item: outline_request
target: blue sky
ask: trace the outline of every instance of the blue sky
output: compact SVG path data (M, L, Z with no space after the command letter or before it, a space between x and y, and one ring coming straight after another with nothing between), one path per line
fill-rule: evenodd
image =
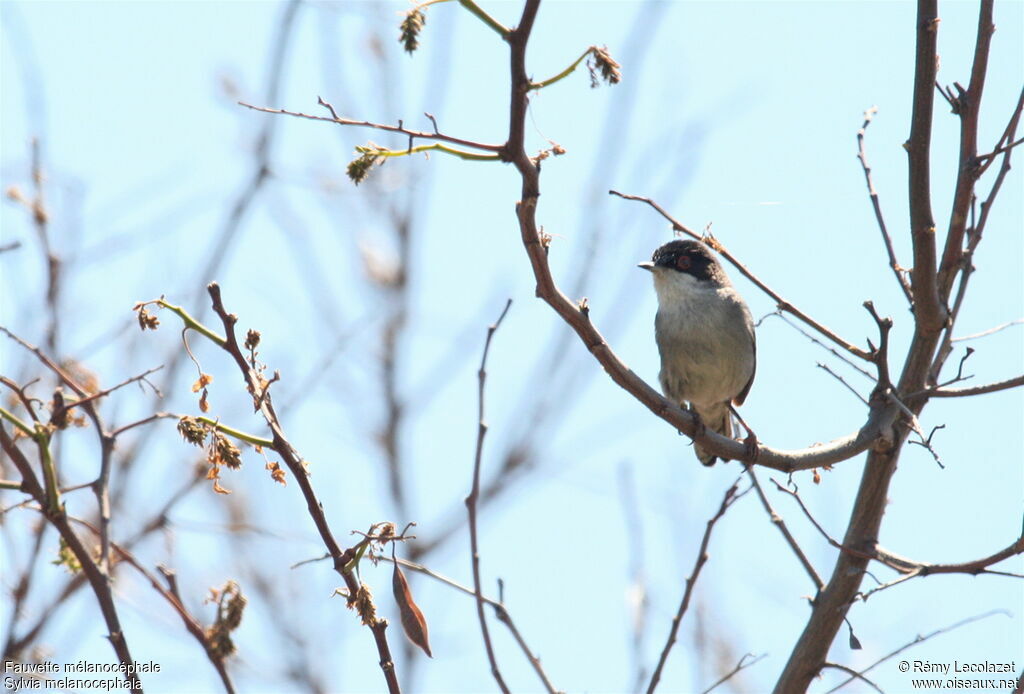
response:
M281 118L272 147L272 179L248 212L216 274L230 309L263 333L263 358L283 375L276 394L290 439L308 460L338 540L378 520L415 521L424 540L457 521L469 486L476 427L476 368L487 324L514 298L489 356L487 468L490 472L525 429L539 432L537 465L481 512L484 586L503 580L508 607L556 686L569 691L623 692L636 675L630 647L630 557L640 556L650 608L642 654L648 672L660 651L707 520L740 470L735 463L703 470L685 441L614 385L575 337L564 342L553 374L549 349L567 330L535 294L512 210L520 188L513 168L436 156L389 162L364 186L352 187L343 173L357 143L405 144L385 134ZM899 259L910 266L904 142L908 134L915 8L900 2L549 2L542 6L527 57L535 79L556 74L591 44L605 45L623 65L623 84L591 90L585 70L535 95L528 123L528 149L563 144L568 154L544 162L538 220L552 236L551 265L564 291L588 297L593 319L621 358L655 384L654 292L635 264L671 236L667 225L645 206L607 197L607 189L653 196L692 228L705 227L784 297L858 345L876 334L862 301L893 317L893 366L899 365L911 334L911 318L889 270L855 154L864 109L880 109L868 131L868 155ZM28 139L40 136L47 166L53 241L68 265L62 300L62 347L112 383L161 362L180 347L172 315L155 335L129 331L133 303L160 296L198 308L201 269L252 169L253 145L268 116L240 108L235 99L321 115L320 95L343 116L427 128L429 111L445 133L499 143L507 130L507 49L489 30L453 4L430 7L420 52L409 58L395 39L404 3L310 3L299 6L277 103L264 103L271 44L284 7L276 2L170 3L3 2L0 78L0 177L28 191ZM202 485L171 515L173 533L141 546L140 559L173 566L195 612L209 619L205 590L235 576L246 591L245 560L263 565L309 642L302 650L331 691L383 691L371 638L331 592L339 581L326 565L287 568L322 551L295 487L273 486L251 451L244 471L224 476L258 532L230 534L228 502ZM1024 392L930 403L921 425L947 425L934 439L945 470L917 445L904 450L880 540L894 552L927 561L952 562L988 555L1019 536L1024 485ZM810 583L752 494L721 520L661 691L700 691L716 679L716 661L767 653L735 682L744 692L770 689L805 621ZM1012 660L1024 652L1024 582L1000 577L937 576L909 581L853 606L849 616L864 650L851 652L842 633L829 658L857 669L926 632L991 609L1009 611L918 645L911 654L926 661ZM866 395L870 385L775 317L758 328L758 373L743 415L770 446L795 449L853 432L866 416L862 404L815 363L826 362ZM385 304L364 282L360 247L386 259L393 254L390 207L414 210L409 328L397 382L411 414L400 443L408 466L409 517L397 517L373 434L382 416L376 360ZM397 664L413 692L493 691L471 600L421 577L413 586L431 626L434 661ZM959 334L971 334L1024 316L1022 189L1015 170L1004 187L978 254ZM197 648L145 583L124 572L116 587L134 657L163 663L151 691L213 691L218 682ZM0 208L0 236L23 247L0 257L0 321L33 342L42 339L44 274L25 211L7 203ZM979 138L983 152L1000 136L1024 80L1024 4L999 2ZM234 674L242 691L288 691L289 646L270 636L276 612L254 603L239 632ZM192 454L164 422L145 448L145 474L134 473L125 532L179 484ZM112 660L92 599L82 594L42 637L59 660ZM796 477L803 499L833 536L842 535L864 461L860 457L838 465L815 487L807 473ZM976 22L974 3L941 3L940 82L968 81ZM981 383L1017 375L1024 364L1024 328L1017 326L975 342L967 370ZM937 99L932 155L934 215L944 229L954 180L958 122ZM214 374L214 414L259 433L229 360L193 338L203 368ZM770 496L821 574L828 574L836 558L789 498ZM492 624L502 668L514 691L536 691L540 685L500 624ZM69 483L90 480L97 460L90 432L69 435L62 472ZM469 584L468 538L460 531L426 560L435 570ZM4 589L26 554L18 539L35 519L25 512L4 517ZM160 409L195 413L191 371L184 368ZM122 424L154 407L147 398L124 390L107 415ZM770 299L732 272L756 319L774 310ZM640 504L640 528L628 525L621 497L626 469ZM886 692L910 688L893 660L874 674ZM0 371L21 374L25 355L0 342ZM363 575L387 607L388 571L367 567ZM484 3L501 22L515 24L520 3ZM44 564L37 610L62 570ZM71 495L70 511L90 514L92 497ZM554 401L534 420L536 398L550 387ZM840 681L833 671L813 687L823 692ZM569 289L585 262L590 269L578 290ZM707 651L694 645L698 620L702 626ZM998 567L1021 573L1020 557ZM341 345L326 371L317 364Z

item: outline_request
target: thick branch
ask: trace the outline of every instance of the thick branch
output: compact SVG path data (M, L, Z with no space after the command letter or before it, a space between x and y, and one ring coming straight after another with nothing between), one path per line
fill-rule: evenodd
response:
M931 200L930 177L930 154L932 123L934 107L934 87L937 69L936 47L939 22L937 0L918 0L917 25L916 60L910 137L904 146L908 152L909 166L909 203L914 262L911 279L918 330L927 332L938 331L945 322L945 313L936 282L936 232Z
M940 299L944 302L948 302L956 274L960 270L964 236L974 193L975 184L981 172L977 149L978 127L982 97L987 71L991 38L995 28L993 22L993 0L981 0L974 57L969 86L956 100L957 110L961 124L959 158L959 167L946 241L938 274L938 288Z
M936 48L938 21L936 0L919 0L916 22L916 54L911 135L905 146L909 155L909 201L914 260L912 287L914 299L915 330L895 393L914 393L925 388L933 355L938 344L940 331L946 322L946 311L937 293L935 232L930 193L930 147L935 75L937 66ZM859 556L851 552L840 552L828 583L816 601L810 617L775 686L775 694L805 692L826 662L828 652L859 589L886 510L889 487L910 428L901 421L893 430L890 445L876 447L868 455L842 546L867 555ZM918 415L927 401L919 397L905 403L913 416Z

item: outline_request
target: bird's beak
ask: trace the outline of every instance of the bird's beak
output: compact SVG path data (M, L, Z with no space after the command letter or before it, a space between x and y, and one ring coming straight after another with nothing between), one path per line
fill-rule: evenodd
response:
M637 265L637 267L653 272L655 266L653 262L647 261L646 262L642 262Z

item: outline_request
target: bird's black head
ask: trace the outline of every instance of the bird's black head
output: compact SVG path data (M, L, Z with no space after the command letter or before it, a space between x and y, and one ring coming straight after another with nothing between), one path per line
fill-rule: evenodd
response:
M657 267L666 268L692 276L699 281L706 281L718 284L728 284L728 279L710 248L702 242L686 239L678 239L667 243L655 250L650 263L641 264L645 269L652 270Z

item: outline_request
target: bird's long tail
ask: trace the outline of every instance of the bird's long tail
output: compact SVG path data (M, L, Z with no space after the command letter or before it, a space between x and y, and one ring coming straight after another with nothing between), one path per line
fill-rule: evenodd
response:
M694 410L700 417L706 428L729 438L732 438L732 417L727 405L724 403L715 407L700 411ZM699 444L694 443L694 450L701 463L706 466L714 465L718 458L702 449Z

